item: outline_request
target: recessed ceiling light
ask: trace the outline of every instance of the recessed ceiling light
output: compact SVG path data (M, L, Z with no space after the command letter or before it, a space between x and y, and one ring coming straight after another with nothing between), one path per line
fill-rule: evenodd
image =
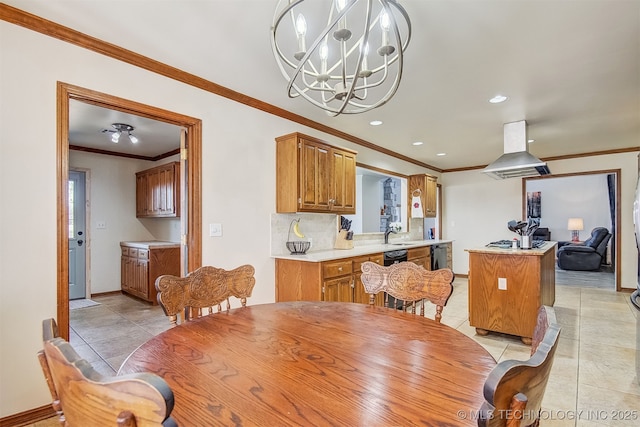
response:
M489 102L492 103L499 103L503 102L507 100L507 97L503 95L497 95L490 99L489 98Z
M379 120L374 120L370 122L370 125L374 126L378 126L382 124L383 122Z
M440 152L442 153L437 153L436 156L446 156L447 154L448 153Z
M417 142L413 142L412 145L416 146L423 145L423 142L421 141L415 141Z
M533 139L530 139L526 142L531 143L532 143L536 140Z

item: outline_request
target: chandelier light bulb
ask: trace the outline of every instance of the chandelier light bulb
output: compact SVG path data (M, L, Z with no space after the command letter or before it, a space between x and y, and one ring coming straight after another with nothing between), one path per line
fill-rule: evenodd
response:
M385 31L389 31L391 25L390 22L389 16L386 12L382 12L384 13L381 13L379 22L380 22L381 29Z
M328 47L326 43L323 43L320 47L319 51L319 55L320 59L326 61L328 57Z
M119 142L120 134L121 136L120 132L116 132L112 134L111 140L113 143L117 143Z
M296 20L296 30L297 34L299 37L303 37L306 35L307 29L306 21L303 15L299 14Z
M297 60L301 60L306 53L306 44L305 37L307 29L306 21L303 15L299 14L297 18L295 27L297 35L298 47L298 52L295 53L294 56Z
M403 56L411 38L411 22L404 8L395 0L278 0L271 30L271 44L278 67L287 81L287 91L290 98L301 97L333 115L362 113L383 105L396 93L402 76ZM369 55L368 48L376 46L378 55ZM305 43L308 35L310 44Z
M131 142L131 143L135 144L139 141L137 137L136 137L130 133L128 135Z

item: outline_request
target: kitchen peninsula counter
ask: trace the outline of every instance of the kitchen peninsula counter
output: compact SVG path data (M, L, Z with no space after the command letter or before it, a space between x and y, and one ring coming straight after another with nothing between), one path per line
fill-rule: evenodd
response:
M310 251L303 255L272 255L275 260L276 301L327 301L369 303L369 297L361 282L361 264L368 261L383 265L385 252L406 250L406 260L430 269L431 265L431 246L438 244L447 247L447 265L451 266L451 258L452 240L419 240L413 241L397 240L387 244L367 244L350 249L334 250ZM383 303L381 299L377 303Z
M554 306L555 298L555 256L556 242L546 242L540 248L520 249L488 247L465 249L469 254L469 321L479 335L485 335L492 331L518 336L526 344L530 344L540 305Z
M277 255L272 255L272 258L300 261L313 262L320 262L347 258L364 255L378 254L384 252L422 247L448 243L452 243L452 240L444 240L436 239L434 240L418 240L393 242L386 244L369 244L355 247L351 249L336 249L316 251L311 250L302 255L281 254Z

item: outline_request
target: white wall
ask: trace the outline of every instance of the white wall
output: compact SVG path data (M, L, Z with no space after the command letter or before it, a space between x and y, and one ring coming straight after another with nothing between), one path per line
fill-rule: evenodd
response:
M513 239L513 233L508 230L506 225L509 220L522 218L522 179L495 180L485 176L478 170L443 174L441 179L443 196L443 239L454 239L453 250L454 272L461 274L468 274L468 254L464 249L482 246L491 241L501 239ZM553 161L548 163L551 172L557 174L616 169L621 169L621 197L619 201L621 212L620 236L621 240L621 250L618 255L621 260L621 287L631 289L636 287L638 258L635 244L632 214L632 207L637 175L638 153L622 153L601 156L583 157L569 160Z

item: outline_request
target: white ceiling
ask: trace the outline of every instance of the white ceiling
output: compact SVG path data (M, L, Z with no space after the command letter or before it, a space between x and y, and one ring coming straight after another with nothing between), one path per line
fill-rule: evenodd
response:
M532 143L529 152L541 158L640 146L640 0L464 0L401 0L412 21L413 37L405 55L403 78L396 96L386 105L364 114L331 117L302 99L288 99L286 85L276 65L269 42L269 32L277 0L175 0L153 1L3 0L7 4L125 48L355 136L441 169L486 165L496 159L503 152L503 124L526 119ZM141 140L159 141L160 136L149 134L156 126L141 118L123 117L114 112L102 112L83 104L72 111L70 143L79 145L110 141L100 130L117 121L132 124ZM494 105L486 101L498 93L510 97L506 103ZM384 122L382 126L372 127L368 123L375 118ZM420 140L425 144L416 148L410 143ZM160 135L167 132L158 125Z

